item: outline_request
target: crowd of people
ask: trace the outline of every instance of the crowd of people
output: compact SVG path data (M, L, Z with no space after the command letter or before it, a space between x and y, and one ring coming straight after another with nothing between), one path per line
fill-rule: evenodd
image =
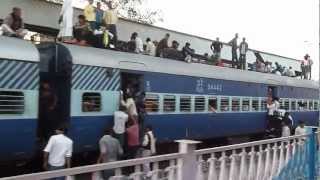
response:
M186 42L184 46L179 51L179 42L175 40L171 40L171 47L169 44L170 34L168 33L159 42L148 37L144 43L137 32L133 32L128 42L118 41L117 28L118 18L117 5L111 1L103 0L95 5L93 0L89 0L83 11L83 14L79 15L76 23L73 22L73 9L72 0L64 0L59 19L60 30L57 38L62 42L86 46L91 46L99 48L107 48L122 51L172 59L189 62L201 62L223 67L230 67L228 62L221 58L221 52L224 46L217 37L212 43L210 47L213 55L211 56L207 53L200 55L192 48L191 42ZM284 76L293 77L299 76L303 79L311 79L311 71L313 63L308 53L301 62L301 74L296 74L292 67L286 67L281 65L277 62L273 63L269 62L257 57L253 64L248 64L247 61L248 44L245 37L239 45L238 42L239 36L237 32L233 39L228 43L231 47L231 67L244 70L248 70L266 73L271 73ZM0 30L3 35L12 37L23 38L28 32L24 27L24 23L21 14L21 8L15 7L12 12L5 18ZM102 3L106 5L107 10L102 9Z
M267 106L267 111L268 109L267 115L267 119L268 121L266 133L268 136L273 138L276 137L287 137L293 135L303 135L307 133L307 131L305 127L305 122L301 120L298 123L297 127L293 130L294 126L295 128L293 118L290 114L290 113L285 111L283 107L280 106L279 99L278 97L272 97L272 95L268 95ZM300 105L298 106L302 106L304 105Z
M97 163L103 163L112 162L125 159L132 159L140 157L148 157L156 154L156 139L151 126L144 123L144 118L146 113L145 106L145 93L138 90L135 86L135 82L131 79L124 92L120 91L120 95L119 99L120 103L119 108L114 113L113 127L107 127L103 137L99 141L99 147L100 153L98 158L97 156ZM59 122L53 115L57 106L57 98L55 94L48 83L44 82L41 86L40 99L43 108L40 112L40 119L48 126L42 126L40 134L45 138L44 142L46 145L44 149L43 170L56 170L71 167L71 162L73 141L65 135L67 131L67 125L63 122ZM150 163L143 164L143 170L145 178L150 178ZM90 110L95 102L87 101L83 103L83 112L90 111ZM105 170L102 175L105 180L114 175L114 170ZM60 180L64 178L56 178Z

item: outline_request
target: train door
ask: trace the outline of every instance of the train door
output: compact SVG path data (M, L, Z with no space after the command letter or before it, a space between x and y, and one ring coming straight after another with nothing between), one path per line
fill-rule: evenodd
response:
M279 97L278 94L279 96L278 92L278 88L275 86L268 86L267 95L269 97Z
M68 127L70 120L71 87L72 59L70 53L67 48L60 44L50 43L38 45L38 49L40 54L40 79L39 100L38 123L38 129L37 134L39 139L47 141L50 136L54 133L54 130L62 126L66 128Z
M140 92L144 91L143 82L143 76L141 74L131 73L130 73L125 72L121 73L121 89L124 93L126 96L126 94L129 90L132 91L133 95L137 95Z
M128 73L125 72L121 73L121 89L124 93L124 100L125 98L126 100L128 93L132 93L135 99L138 114L139 132L140 140L142 140L143 134L143 130L145 119L144 112L141 111L141 108L144 108L144 101L140 98L142 94L143 91L144 93L143 79L143 75L134 73Z

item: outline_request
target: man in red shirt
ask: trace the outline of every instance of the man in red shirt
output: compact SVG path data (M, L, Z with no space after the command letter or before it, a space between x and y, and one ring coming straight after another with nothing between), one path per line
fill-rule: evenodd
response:
M137 121L133 120L132 125L130 126L126 129L127 135L127 146L128 144L127 153L127 157L128 159L132 159L136 158L140 143L139 142L139 123L138 125Z

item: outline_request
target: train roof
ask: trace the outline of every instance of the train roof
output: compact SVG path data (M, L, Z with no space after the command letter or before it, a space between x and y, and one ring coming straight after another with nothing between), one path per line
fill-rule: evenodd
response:
M214 66L210 65L195 63L191 63L161 58L138 54L121 52L102 49L63 44L69 49L71 54L73 57L73 63L77 64L97 66L116 68L130 70L154 72L178 75L192 76L197 77L221 79L236 81L268 84L273 85L282 85L298 87L318 89L318 84L314 81L304 80L276 75L249 71L245 71L231 68ZM14 38L11 38L0 36L0 58L27 61L39 62L39 53L35 45L27 41Z
M188 63L184 62L138 54L121 52L95 48L70 45L66 45L69 49L73 57L73 63L78 64L107 67L125 69L129 70L144 71L163 73L169 74L190 76L208 78L222 79L235 81L259 83L274 85L281 85L298 87L318 89L318 83L314 81L304 80L271 74L249 71L245 71L231 68L215 66L197 63Z
M0 36L0 58L10 59L28 61L32 61L36 62L39 61L39 53L36 47L31 43L27 41L22 40L15 38L10 38L2 36Z

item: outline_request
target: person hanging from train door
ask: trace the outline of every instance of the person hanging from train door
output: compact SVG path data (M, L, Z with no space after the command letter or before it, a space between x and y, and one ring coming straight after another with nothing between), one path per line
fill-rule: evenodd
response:
M277 119L276 115L280 105L278 101L280 99L276 97L273 98L269 97L268 98L267 103L268 115L268 119L267 117L268 123L267 128L267 132L271 133L271 135L275 135L277 128Z
M145 92L138 92L135 99L136 107L137 107L139 128L140 130L144 129L145 118L147 114L146 110L145 109L145 96L146 96ZM143 136L144 134L141 130L140 132L140 136L139 134L141 141L142 143Z
M128 88L126 90L126 100L124 100L124 95L122 91L120 91L120 102L122 106L126 107L129 117L129 121L134 122L132 121L138 122L138 115L135 101L134 100L134 93L132 89Z
M128 121L128 116L126 107L122 106L120 106L118 111L115 111L114 114L114 124L113 129L115 137L118 139L122 147L124 147L125 139L125 135L126 127L125 129L126 124Z
M41 108L39 112L39 125L40 123L39 136L45 138L42 140L46 141L48 140L50 136L54 134L54 131L56 127L55 112L58 100L56 94L55 94L53 89L50 85L50 83L45 81L41 84L40 89L40 107L38 108Z

